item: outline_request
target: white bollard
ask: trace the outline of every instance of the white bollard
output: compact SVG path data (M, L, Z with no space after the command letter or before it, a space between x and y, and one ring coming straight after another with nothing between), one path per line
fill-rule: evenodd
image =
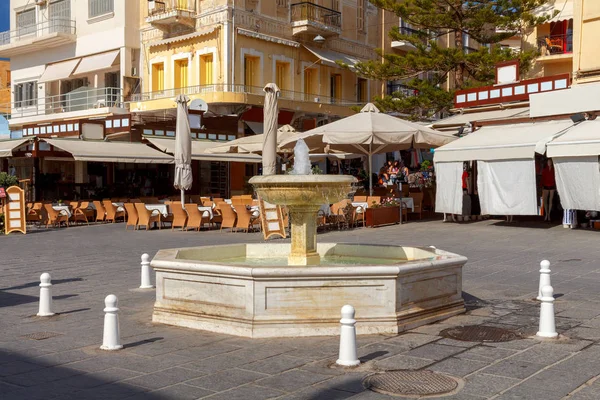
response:
M545 286L551 286L551 282L550 273L551 273L550 266L550 262L547 260L543 260L540 264L540 277L539 282L538 295L536 299L541 301L543 296L542 295L542 288Z
M144 253L141 257L141 282L140 289L147 289L155 287L151 284L150 270L150 258L148 254Z
M357 366L361 363L357 356L356 341L356 330L355 326L356 322L355 318L355 309L350 305L344 305L341 310L341 329L339 353L339 357L335 364L345 366Z
M36 316L41 316L43 317L56 315L52 311L52 306L51 277L49 273L43 273L40 277L40 284L39 311Z
M120 333L118 315L118 298L112 294L105 297L105 306L104 310L105 314L104 320L103 343L100 349L105 350L119 350L123 347L120 343Z
M551 286L545 286L541 289L542 293L540 313L539 330L535 336L546 338L556 338L558 335L555 328L554 304L553 289Z

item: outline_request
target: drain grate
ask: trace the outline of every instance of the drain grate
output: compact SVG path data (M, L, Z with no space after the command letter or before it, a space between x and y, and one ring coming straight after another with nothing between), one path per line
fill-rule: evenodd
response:
M42 340L62 335L61 333L52 332L48 332L44 331L45 332L37 332L24 335L21 336L21 337L34 340Z
M390 395L405 396L438 395L454 391L458 386L458 381L448 376L425 370L421 371L401 370L397 371L389 371L368 376L363 382L364 387L373 391Z
M520 338L520 335L514 331L502 328L487 326L466 326L450 328L444 330L440 332L440 336L461 341L480 342L505 342L515 340Z

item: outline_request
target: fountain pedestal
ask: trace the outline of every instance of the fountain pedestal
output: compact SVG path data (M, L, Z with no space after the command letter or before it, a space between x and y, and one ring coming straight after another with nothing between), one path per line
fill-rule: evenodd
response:
M316 237L317 227L316 225L318 213L320 206L307 205L305 206L295 206L289 208L291 227L291 250L288 259L288 265L320 265L320 256L317 252L317 242Z

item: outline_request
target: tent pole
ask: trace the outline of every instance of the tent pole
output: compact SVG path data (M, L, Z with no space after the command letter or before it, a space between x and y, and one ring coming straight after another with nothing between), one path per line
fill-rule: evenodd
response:
M370 196L374 195L373 194L373 190L372 171L372 145L370 142L369 147L369 152L368 156L369 160L368 159L369 167L369 184Z
M183 209L185 209L185 197L184 193L185 193L184 189L182 189L180 190L181 200L181 204Z

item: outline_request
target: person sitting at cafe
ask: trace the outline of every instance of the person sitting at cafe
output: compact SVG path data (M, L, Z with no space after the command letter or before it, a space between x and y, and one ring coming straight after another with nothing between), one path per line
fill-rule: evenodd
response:
M388 183L390 179L388 172L388 167L386 162L381 168L379 172L378 179L378 181L379 185L383 186L387 186Z

